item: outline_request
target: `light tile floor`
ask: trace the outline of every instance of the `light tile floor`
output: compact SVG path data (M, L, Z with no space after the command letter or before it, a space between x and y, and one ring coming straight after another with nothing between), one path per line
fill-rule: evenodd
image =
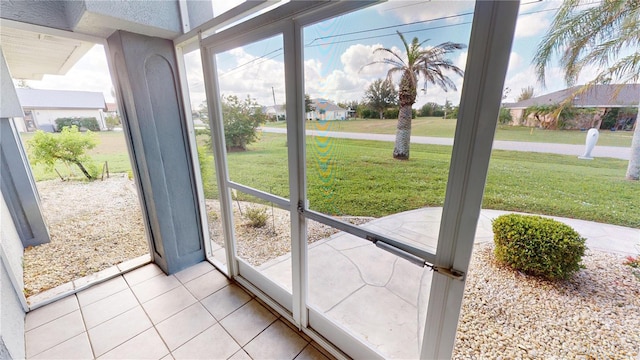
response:
M27 314L25 326L26 354L28 359L315 359L319 360L333 358L327 352L256 298L231 282L206 261L171 276L165 276L157 266L150 264L35 310Z

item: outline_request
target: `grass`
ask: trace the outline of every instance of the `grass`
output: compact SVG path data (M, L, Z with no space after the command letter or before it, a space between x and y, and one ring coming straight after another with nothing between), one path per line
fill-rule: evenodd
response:
M577 130L548 130L516 126L499 125L494 139L503 140L529 142L539 142L584 145L587 133ZM395 134L397 120L354 119L345 121L331 121L331 131L370 133L379 134ZM456 121L451 119L445 120L440 118L426 117L414 119L412 123L412 135L417 136L445 137L450 138L454 136ZM603 146L612 146L631 147L632 131L618 131L614 132L601 130L597 144ZM269 127L284 128L285 122L265 124ZM315 129L315 122L307 122L307 129Z
M307 190L311 208L328 214L378 217L427 206L443 206L452 147L446 146L412 144L410 161L398 161L391 159L393 143L385 142L307 137ZM570 156L495 150L492 155L483 204L484 208L526 212L574 218L632 227L640 229L640 182L624 181L627 161L599 158L586 162ZM264 133L260 142L250 145L250 151L230 153L228 157L229 177L234 181L288 198L287 149L285 135ZM111 138L112 133L100 133L104 146L95 159L108 159L111 172L128 171L128 159L123 135L119 133L120 138ZM216 188L212 157L207 154L204 172L209 180L205 186L211 196L215 196ZM43 180L42 176L36 172L36 180Z
M307 148L307 189L311 208L328 214L378 217L427 206L443 206L450 159L451 147L413 144L411 161L402 162L391 159L393 143L339 139L327 140L309 137ZM526 212L574 218L640 228L640 183L623 180L628 162L614 159L598 159L586 162L572 156L504 151L493 151L483 203L484 208ZM250 147L250 151L229 154L229 170L232 180L288 198L287 159L284 135L265 133L261 142Z

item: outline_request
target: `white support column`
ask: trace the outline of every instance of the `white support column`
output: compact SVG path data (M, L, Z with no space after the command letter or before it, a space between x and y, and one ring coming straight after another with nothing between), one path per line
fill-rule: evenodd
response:
M519 1L478 1L475 8L463 89L444 206L436 255L436 265L467 273L471 256L477 223L480 211L502 92L509 59L519 5ZM421 352L422 359L451 358L455 337L464 292L465 280L457 280L434 271Z
M111 74L118 87L118 99L127 139L134 159L132 166L143 201L141 205L147 210L145 220L148 224L150 247L154 261L168 274L174 273L205 259L203 233L199 222L201 210L196 196L194 171L195 163L190 150L184 116L182 90L179 85L175 48L172 41L117 30L108 39L110 60L115 71Z

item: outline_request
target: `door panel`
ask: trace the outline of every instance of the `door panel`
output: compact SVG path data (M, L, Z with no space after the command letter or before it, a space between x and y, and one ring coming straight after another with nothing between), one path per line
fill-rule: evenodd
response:
M237 266L237 274L264 292L290 312L299 327L316 331L354 358L416 358L420 356L433 273L424 265L434 264L452 152L452 147L411 142L410 160L399 161L392 158L394 143L387 138L370 134L394 135L397 119L392 111L387 113L387 123L355 118L348 104L338 105L339 100L359 98L376 79L385 79L388 69L375 55L377 48L386 47L404 56L404 51L396 31L403 31L409 43L415 35L421 40L433 38L424 48L448 41L468 43L474 4L470 2L454 4L441 2L397 4L388 2L350 12L354 9L334 10L347 3L334 4L333 10L318 11L265 25L265 31L251 27L248 34L235 28L226 39L223 31L205 42L214 55L212 61L215 65L216 97L220 99L219 120L227 129L234 127L231 121L243 106L251 116L260 115L275 122L255 142L239 146L226 134L226 147L221 151L227 165L217 170L225 172L220 192L230 199L231 208L224 218L233 225L227 249ZM249 212L266 213L266 229L277 221L289 223L290 234L270 234L249 228ZM432 130L440 134L455 131L456 119L441 119L442 114L413 121L414 128ZM419 83L415 108L430 102L443 103L442 90L430 84L422 91ZM459 66L464 67L462 53L447 56ZM296 113L302 106L306 108L302 119L282 119ZM437 17L438 9L457 14L454 21L447 17ZM370 21L381 17L393 25L385 26ZM460 89L463 81L448 73ZM306 94L312 102L301 103ZM345 136L343 132L366 134ZM273 31L281 25L287 31ZM391 77L396 86L400 79Z
M317 239L316 232L334 233L309 243L307 254L309 325L315 329L325 329L323 333L330 341L340 343L345 334L355 340L345 344L351 357L370 350L385 358L419 358L433 272L424 263L434 263L451 157L451 147L410 142L410 159L402 161L393 158L399 104L391 102L382 109L372 108L374 93L367 101L366 94L376 80L385 80L391 66L384 63L384 57L396 59L388 52L375 50L385 47L406 59L406 51L396 31L402 31L408 43L416 36L421 41L433 38L422 45L423 49L448 41L468 43L470 31L469 23L452 26L432 14L448 4L436 3L380 4L328 19L303 27L305 92L313 101L313 111L307 115L306 160L307 217L307 237ZM444 119L439 115L411 120L413 131L454 131L456 119ZM443 90L419 80L415 108L429 102L444 104ZM456 35L432 29L439 26L456 27ZM379 18L383 13L387 18L383 26L366 21ZM458 20L469 20L472 16L474 3L465 3L471 11ZM391 83L397 92L400 75L391 77ZM461 78L452 73L446 73L461 88ZM317 222L336 230L318 230ZM446 56L453 60L461 54L456 52ZM381 111L386 119L379 119Z

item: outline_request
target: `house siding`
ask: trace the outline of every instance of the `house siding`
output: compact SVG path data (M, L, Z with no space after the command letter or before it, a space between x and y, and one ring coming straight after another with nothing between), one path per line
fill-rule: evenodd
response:
M99 125L102 130L106 129L105 119L105 115L101 109L32 109L25 107L24 110L27 111L31 110L37 127L39 128L43 125L51 125L56 127L55 120L59 118L78 117L95 117ZM24 121L21 122L24 128Z

